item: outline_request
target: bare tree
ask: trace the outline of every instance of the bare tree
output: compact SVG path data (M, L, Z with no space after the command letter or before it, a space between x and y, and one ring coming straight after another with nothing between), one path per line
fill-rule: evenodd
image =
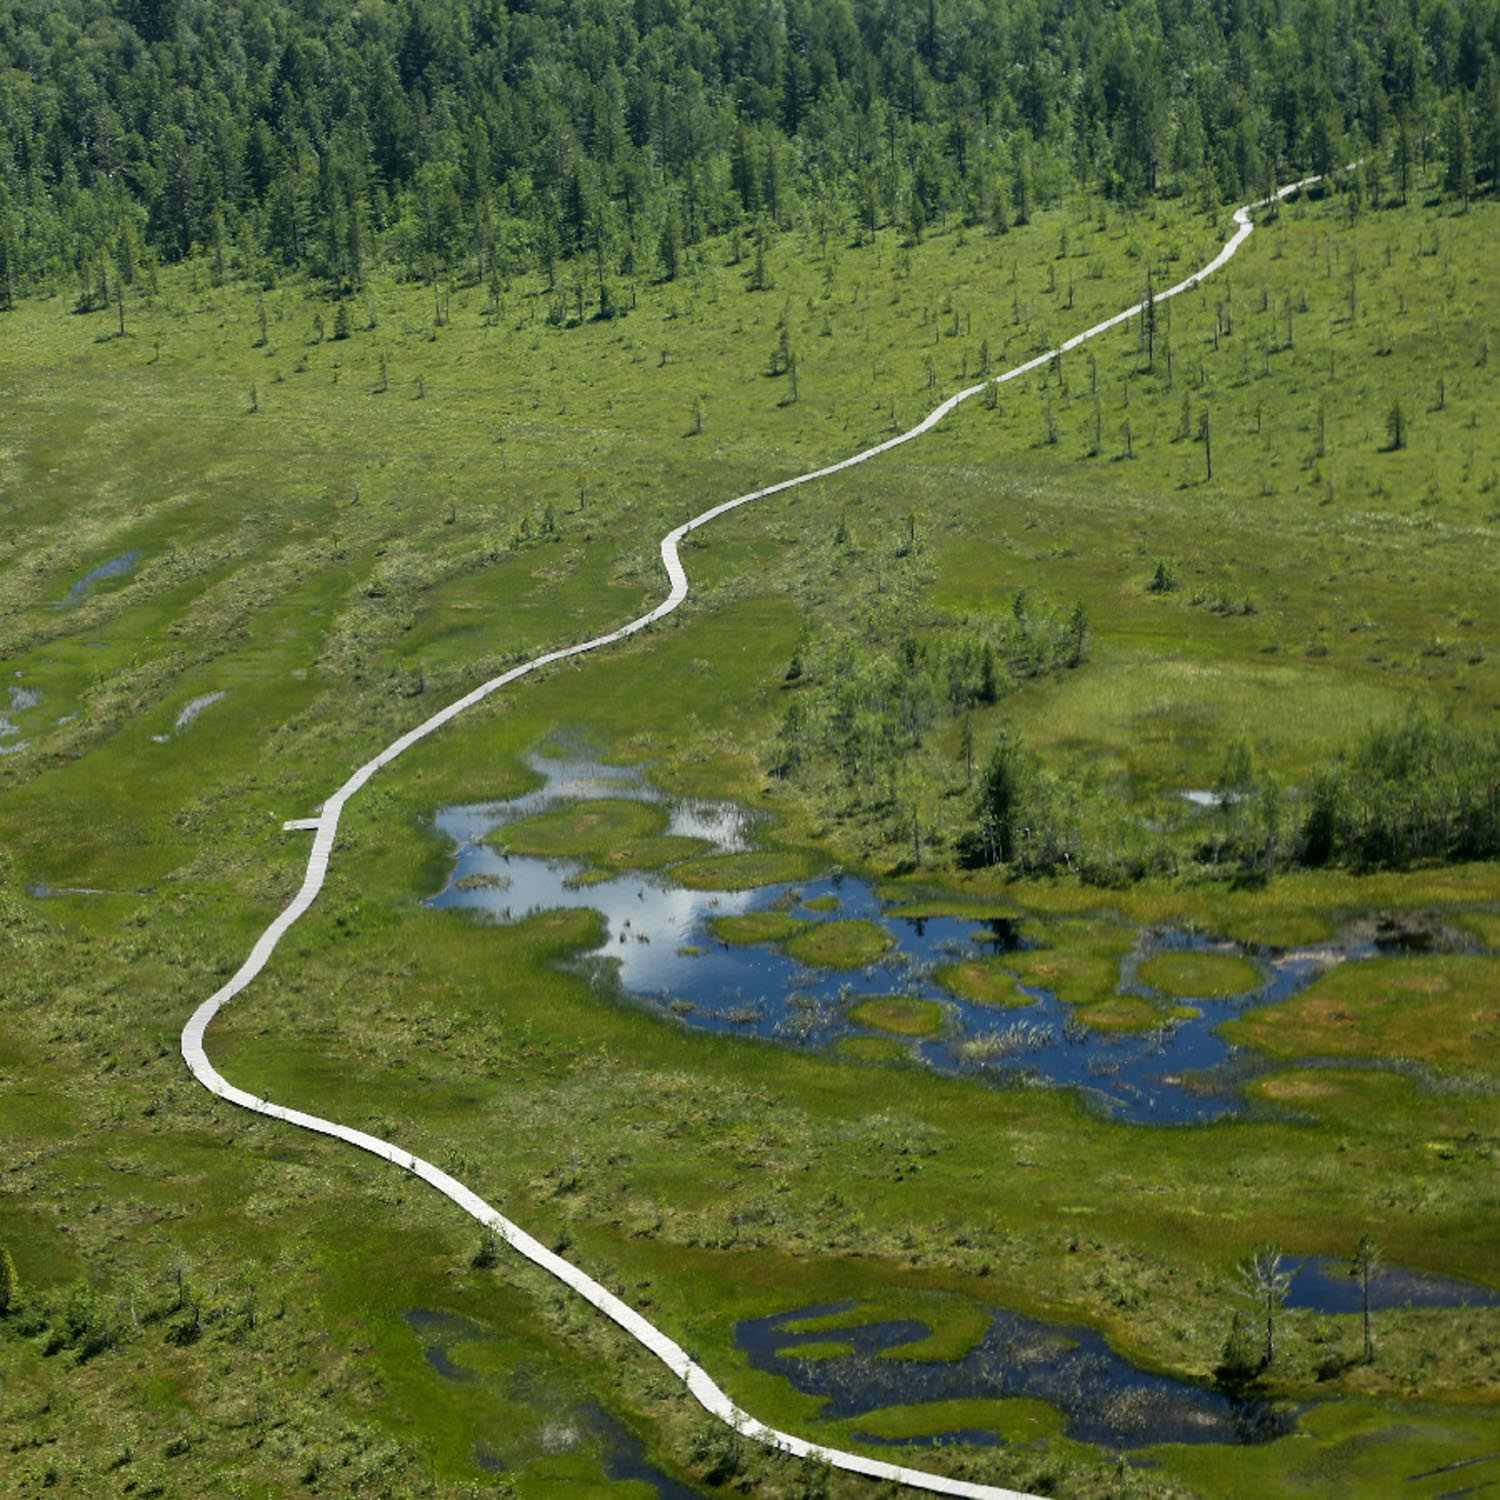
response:
M1157 327L1157 308L1152 279L1148 269L1145 296L1141 305L1141 331L1147 357L1147 369L1154 368L1155 343Z
M1237 1268L1242 1292L1256 1307L1258 1314L1264 1318L1263 1366L1269 1366L1275 1359L1275 1319L1290 1291L1294 1274L1283 1269L1283 1253L1279 1246L1266 1242L1254 1248L1250 1254Z

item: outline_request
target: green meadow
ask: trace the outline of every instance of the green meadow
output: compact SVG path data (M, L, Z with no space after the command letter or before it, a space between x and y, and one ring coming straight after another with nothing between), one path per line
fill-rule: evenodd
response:
M1342 1258L1368 1233L1389 1261L1499 1287L1500 1013L1494 864L1157 875L1110 888L966 864L971 759L1011 730L1059 777L1107 791L1122 818L1155 818L1173 847L1199 848L1235 813L1181 796L1212 787L1236 737L1286 786L1413 702L1486 730L1500 707L1500 440L1490 336L1500 304L1500 204L1438 205L1414 190L1406 207L1329 191L1270 214L1225 272L1166 305L1149 364L1134 324L965 406L933 433L865 466L733 512L684 544L693 593L679 612L624 644L535 673L416 746L350 803L325 891L262 976L210 1029L212 1059L233 1084L391 1139L441 1165L654 1319L755 1416L840 1445L992 1427L1005 1446L916 1449L902 1462L1061 1496L1436 1496L1466 1481L1438 1469L1500 1447L1500 1313L1472 1308L1379 1311L1367 1363L1357 1316L1285 1311L1262 1392L1300 1408L1297 1435L1257 1446L1165 1445L1118 1456L1067 1437L1054 1408L1028 1400L899 1407L840 1421L735 1348L738 1320L833 1301L931 1328L903 1357L954 1358L975 1345L993 1305L1091 1326L1141 1366L1209 1382L1240 1312L1235 1266L1256 1243ZM602 1439L553 1440L556 1413L600 1406L663 1471L710 1494L871 1497L888 1491L737 1445L628 1339L409 1178L346 1149L218 1104L185 1073L177 1034L300 884L309 834L284 831L387 742L451 698L530 655L613 629L663 596L659 536L714 502L848 454L910 425L946 393L1046 348L1210 259L1229 221L1168 202L1135 216L1079 198L1001 236L954 227L910 245L886 230L861 247L787 232L769 247L770 289L751 290L728 242L696 247L676 282L632 286L622 318L555 322L540 282L455 288L437 320L428 287L375 279L341 340L315 287L216 285L204 260L163 272L158 295L87 316L62 297L23 299L0 319L0 692L20 687L0 749L0 1230L19 1288L0 1324L0 1489L14 1494L647 1496L644 1481L609 1476ZM1018 914L1036 947L944 971L950 990L1024 1019L1024 984L1054 989L1090 1027L1148 1031L1196 998L1251 996L1229 1032L1260 1067L1242 1117L1188 1129L1117 1124L1066 1090L993 1088L915 1065L911 1043L945 1024L937 1002L867 1001L870 1035L824 1053L687 1029L629 1003L570 962L602 933L586 910L489 925L425 906L452 863L435 811L528 790L527 753L563 734L673 794L732 798L758 813L753 851L710 855L625 794L508 824L502 846L719 891L858 871L911 911ZM1016 617L1021 591L1037 614L1085 606L1088 648L1077 664L1014 681L969 719L940 718L901 762L895 795L822 761L774 775L799 650L872 628L929 640ZM1313 948L1368 914L1399 910L1469 934L1477 950L1347 964L1286 1003L1256 1007L1257 966L1219 953L1158 956L1121 991L1139 928L1174 924L1240 943ZM711 937L855 971L885 946L877 925L767 913L717 918ZM458 1314L483 1330L449 1352L473 1379L444 1379L408 1313ZM131 553L132 564L69 595L86 573Z

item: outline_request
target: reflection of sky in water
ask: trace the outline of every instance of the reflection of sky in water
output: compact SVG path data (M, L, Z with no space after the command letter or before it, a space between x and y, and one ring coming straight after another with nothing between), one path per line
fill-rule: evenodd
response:
M669 798L646 783L642 769L537 758L531 762L548 782L520 799L444 808L435 823L457 846L456 868L431 905L475 909L503 922L558 907L596 909L606 918L606 939L593 957L610 961L625 991L677 1014L691 1026L819 1046L849 1035L878 1035L849 1018L850 1005L865 997L897 995L942 1001L946 1022L937 1036L904 1044L913 1056L937 1069L975 1074L1008 1086L1039 1084L1077 1086L1120 1117L1137 1122L1194 1123L1241 1110L1243 1077L1269 1065L1223 1041L1215 1027L1247 1007L1285 1000L1341 961L1422 949L1363 930L1344 944L1296 950L1252 949L1177 930L1146 930L1122 964L1122 993L1154 997L1136 976L1141 960L1164 950L1221 953L1249 957L1262 977L1254 992L1226 999L1192 999L1200 1015L1167 1022L1145 1035L1086 1030L1071 1007L1043 986L1022 985L1032 1003L1014 1008L960 1000L936 984L935 972L954 960L1003 954L1018 945L1015 923L954 917L906 918L881 903L870 884L849 875L738 892L689 890L672 885L669 874L626 873L592 884L576 884L583 862L505 855L480 841L499 826L561 802L625 797L665 805L670 832L702 838L721 853L751 846L754 819L730 803ZM882 925L895 944L890 954L856 972L813 968L769 947L733 947L717 942L707 930L711 918L775 909L808 921L862 919ZM812 911L806 903L831 895L839 904L833 912Z
M170 733L151 735L152 740L156 743L164 744L190 726L200 713L227 697L226 691L218 690L198 696L189 701L178 713Z
M97 566L77 579L70 585L65 599L52 606L57 609L78 601L86 595L95 583L104 579L122 575L130 571L141 556L139 550L129 550Z
M1500 1294L1480 1285L1453 1278L1411 1270L1396 1264L1381 1264L1370 1282L1370 1306L1372 1311L1414 1307L1500 1307ZM1339 1258L1284 1256L1281 1268L1294 1276L1285 1306L1331 1314L1354 1313L1362 1311L1363 1295L1360 1280L1349 1273L1349 1262Z
M8 711L0 711L0 755L15 754L27 748L30 741L18 738L22 733L21 728L11 716L31 710L40 704L42 696L40 690L26 685L14 684L8 687Z

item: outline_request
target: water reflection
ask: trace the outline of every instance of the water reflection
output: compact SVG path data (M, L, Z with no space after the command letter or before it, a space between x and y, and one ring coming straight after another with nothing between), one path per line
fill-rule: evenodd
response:
M60 609L83 598L98 581L128 573L140 559L141 553L137 550L130 550L100 564L77 579L71 584L64 599L54 604L52 609Z
M1428 920L1368 919L1353 926L1341 942L1297 949L1251 947L1172 928L1143 930L1121 964L1119 993L1144 998L1159 1021L1142 1032L1091 1027L1052 988L1020 979L1018 1008L962 999L937 982L938 973L959 960L1004 958L1032 946L1021 918L905 915L883 903L869 883L846 874L743 891L684 889L666 873L585 871L583 862L503 854L485 840L502 825L569 801L624 797L660 804L668 811L668 832L696 837L719 853L744 851L752 845L753 819L731 803L671 798L649 785L641 769L536 757L531 762L545 783L519 799L444 808L435 825L455 843L456 860L448 881L429 904L474 910L500 922L555 908L591 908L604 915L606 938L591 956L596 986L612 985L694 1027L820 1047L851 1037L883 1036L906 1057L942 1071L981 1077L1004 1087L1071 1086L1119 1118L1140 1123L1191 1124L1245 1110L1243 1082L1268 1064L1223 1040L1218 1025L1247 1008L1288 999L1336 964L1373 956L1478 947L1472 938ZM891 939L886 954L855 971L812 966L773 946L733 946L714 938L714 918L774 912L807 924L854 920L877 924ZM1177 1010L1140 978L1142 963L1159 954L1177 952L1231 955L1248 959L1259 979L1244 995L1194 999ZM892 997L938 1002L941 1023L932 1034L894 1038L850 1013L864 1000Z
M1369 1305L1372 1311L1406 1308L1500 1307L1500 1294L1477 1284L1450 1277L1413 1270L1394 1263L1382 1263L1371 1281ZM1349 1262L1340 1258L1284 1256L1282 1266L1293 1278L1285 1306L1295 1309L1308 1309L1327 1314L1353 1314L1363 1310L1363 1291L1359 1279L1349 1273Z

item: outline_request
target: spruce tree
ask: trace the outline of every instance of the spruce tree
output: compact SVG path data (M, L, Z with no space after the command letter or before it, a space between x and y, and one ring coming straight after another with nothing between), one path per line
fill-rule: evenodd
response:
M1358 1241L1350 1261L1349 1274L1359 1281L1361 1293L1364 1358L1367 1364L1373 1361L1374 1355L1371 1325L1370 1287L1372 1282L1378 1275L1381 1268L1381 1254L1371 1235L1363 1234Z

